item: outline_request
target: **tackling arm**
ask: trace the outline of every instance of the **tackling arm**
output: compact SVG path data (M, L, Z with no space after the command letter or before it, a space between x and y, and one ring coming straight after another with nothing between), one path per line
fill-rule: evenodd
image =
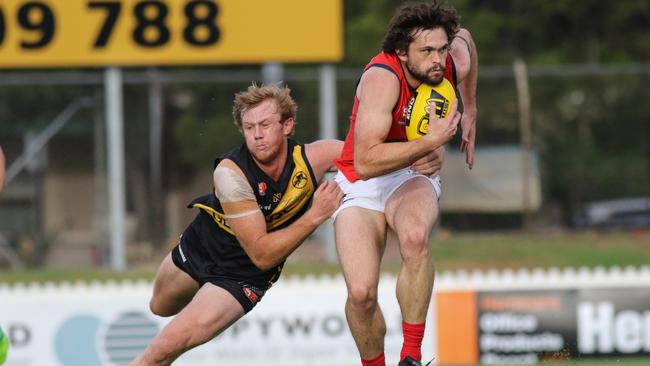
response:
M305 152L316 177L317 181L320 181L324 175L333 165L333 160L337 158L341 155L341 151L343 147L343 142L338 140L329 139L327 140L319 140L305 145Z
M244 181L244 186L235 179L225 183L223 174L217 180L217 173L215 173L214 185L229 225L244 250L258 268L262 270L268 270L284 260L291 253L322 223L330 216L339 205L343 195L334 182L326 182L320 186L314 195L314 200L312 205L302 217L283 229L267 233L266 221L255 199L251 188L244 178L243 172L231 160L223 160L215 170L222 168L230 169ZM244 198L239 200L223 200L219 195L224 196ZM249 194L240 194L246 190L250 190ZM251 195L254 199L244 199Z

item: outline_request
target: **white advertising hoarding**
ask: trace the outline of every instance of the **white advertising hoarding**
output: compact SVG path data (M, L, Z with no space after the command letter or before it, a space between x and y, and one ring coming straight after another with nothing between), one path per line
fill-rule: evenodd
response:
M170 320L152 315L147 307L152 286L145 282L136 284L80 284L60 286L35 286L20 288L0 288L0 322L12 341L7 366L72 366L123 365L144 349L152 338ZM342 277L326 278L315 279L281 279L265 296L258 306L219 337L190 351L173 364L181 366L222 365L230 366L263 364L267 366L351 366L359 363L359 357L345 319L344 308L346 289ZM400 312L395 296L396 279L386 275L380 282L379 301L387 322L386 351L387 362L397 364L402 341ZM433 324L429 321L423 347L424 356L434 355L432 336Z

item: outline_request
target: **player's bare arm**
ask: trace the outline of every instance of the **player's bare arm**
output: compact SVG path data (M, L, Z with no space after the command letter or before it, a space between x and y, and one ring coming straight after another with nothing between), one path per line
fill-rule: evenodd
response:
M327 139L329 140L319 140L305 145L305 152L314 172L317 181L320 181L324 175L333 165L333 160L340 156L343 146L343 142L339 140Z
M432 136L408 142L388 142L384 141L389 132L392 120L392 111L399 96L400 85L397 78L391 72L381 68L374 67L367 70L362 76L357 91L357 96L359 103L354 134L354 152L355 170L361 179L367 179L394 171L408 166L447 141L442 139L436 141Z
M266 221L255 199L252 189L245 179L243 173L231 160L222 160L215 170L215 193L219 199L228 223L244 250L258 268L262 270L271 269L286 258L290 254L321 224L328 219L340 204L343 194L336 183L327 181L320 185L314 195L312 206L302 217L284 229L271 232L267 232ZM232 173L241 178L238 183L237 177L230 177L220 169L229 169Z
M478 67L478 56L477 49L470 32L466 28L461 28L454 38L451 44L451 53L456 65L458 80L458 88L464 104L464 110L461 122L462 133L461 150L466 152L466 162L471 170L473 166L474 160L477 111L476 98Z

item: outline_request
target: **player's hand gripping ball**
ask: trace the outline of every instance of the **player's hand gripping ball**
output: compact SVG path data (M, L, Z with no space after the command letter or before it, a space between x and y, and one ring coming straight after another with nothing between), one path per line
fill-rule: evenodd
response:
M430 107L435 107L435 114L438 119L446 117L450 109L453 102L457 99L455 90L453 86L446 78L441 83L435 86L423 83L416 89L415 95L408 106L405 126L406 136L408 140L415 140L427 134L430 116ZM459 105L458 111L462 111Z
M9 344L9 342L8 338L4 333L1 327L0 328L0 365L4 364L6 360L8 352Z

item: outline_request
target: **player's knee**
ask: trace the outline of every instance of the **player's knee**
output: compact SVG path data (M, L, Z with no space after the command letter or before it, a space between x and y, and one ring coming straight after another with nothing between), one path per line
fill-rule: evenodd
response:
M413 227L399 235L400 249L402 256L406 259L427 257L429 254L429 232L423 227L417 226L419 227Z
M152 297L152 298L149 303L149 307L151 312L156 315L159 316L164 317L168 317L176 314L177 312L165 305L155 297Z
M366 286L350 286L348 293L348 300L351 306L355 309L361 311L367 311L373 308L377 303L377 294L376 290L370 287Z

